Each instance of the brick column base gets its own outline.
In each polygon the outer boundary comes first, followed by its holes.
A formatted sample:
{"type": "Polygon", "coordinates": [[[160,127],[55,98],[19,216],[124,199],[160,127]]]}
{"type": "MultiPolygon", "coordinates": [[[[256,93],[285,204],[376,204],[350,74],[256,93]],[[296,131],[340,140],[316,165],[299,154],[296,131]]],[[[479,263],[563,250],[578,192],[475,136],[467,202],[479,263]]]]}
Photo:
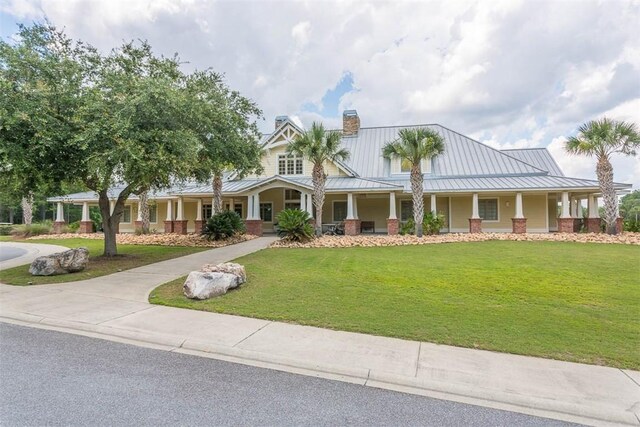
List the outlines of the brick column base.
{"type": "Polygon", "coordinates": [[[257,236],[262,236],[263,234],[263,227],[262,229],[263,221],[261,220],[245,220],[246,232],[247,234],[257,236]]]}
{"type": "Polygon", "coordinates": [[[387,219],[387,229],[388,235],[397,235],[399,232],[399,220],[397,219],[387,219]]]}
{"type": "Polygon", "coordinates": [[[134,224],[134,229],[137,230],[142,230],[142,221],[135,221],[134,224]]]}
{"type": "Polygon", "coordinates": [[[469,218],[469,232],[472,233],[481,233],[482,231],[482,219],[480,218],[469,218]]]}
{"type": "Polygon", "coordinates": [[[78,232],[81,234],[86,234],[93,233],[93,222],[91,221],[80,221],[80,226],[79,224],[78,232]]]}
{"type": "Polygon", "coordinates": [[[206,222],[205,220],[195,220],[195,233],[197,234],[201,234],[204,229],[206,222]]]}
{"type": "Polygon", "coordinates": [[[172,221],[164,221],[164,232],[167,233],[173,233],[174,231],[174,222],[172,221]]]}
{"type": "Polygon", "coordinates": [[[599,218],[588,218],[586,219],[587,231],[590,233],[601,233],[601,219],[599,218]]]}
{"type": "Polygon", "coordinates": [[[572,233],[574,229],[574,219],[572,218],[557,218],[558,232],[563,233],[572,233]]]}
{"type": "Polygon", "coordinates": [[[351,236],[355,235],[359,235],[360,233],[361,220],[357,219],[347,219],[343,222],[345,222],[345,235],[349,235],[351,236]]]}
{"type": "Polygon", "coordinates": [[[62,229],[68,224],[64,221],[55,221],[53,225],[53,230],[55,234],[61,234],[63,230],[62,229]]]}
{"type": "Polygon", "coordinates": [[[521,234],[526,233],[527,229],[526,225],[527,219],[525,218],[512,218],[512,232],[516,234],[521,234]]]}
{"type": "Polygon", "coordinates": [[[616,221],[616,229],[617,233],[622,233],[624,230],[623,218],[617,218],[616,221]]]}
{"type": "Polygon", "coordinates": [[[188,220],[175,220],[173,225],[174,229],[174,233],[186,235],[184,234],[187,234],[187,230],[188,220]]]}

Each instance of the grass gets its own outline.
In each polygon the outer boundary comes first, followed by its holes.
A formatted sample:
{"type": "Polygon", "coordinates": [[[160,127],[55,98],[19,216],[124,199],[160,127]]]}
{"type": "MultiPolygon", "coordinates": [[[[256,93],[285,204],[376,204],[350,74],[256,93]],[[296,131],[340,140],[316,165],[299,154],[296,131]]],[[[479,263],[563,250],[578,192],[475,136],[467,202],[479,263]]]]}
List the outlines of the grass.
{"type": "Polygon", "coordinates": [[[640,247],[635,246],[552,242],[522,242],[492,241],[484,242],[377,248],[313,249],[268,249],[238,259],[248,270],[248,283],[224,296],[204,301],[189,300],[182,295],[182,278],[155,288],[150,297],[151,303],[296,323],[334,329],[579,362],[636,369],[640,367],[640,247]]]}
{"type": "Polygon", "coordinates": [[[68,282],[93,278],[181,256],[201,251],[208,248],[186,247],[177,247],[150,245],[118,245],[118,256],[111,258],[102,256],[104,241],[100,240],[74,238],[70,239],[46,239],[33,241],[27,240],[20,240],[25,243],[38,243],[59,245],[71,248],[84,246],[89,249],[90,260],[86,269],[80,272],[54,276],[33,276],[28,272],[29,264],[0,271],[0,282],[14,285],[43,284],[68,282]]]}

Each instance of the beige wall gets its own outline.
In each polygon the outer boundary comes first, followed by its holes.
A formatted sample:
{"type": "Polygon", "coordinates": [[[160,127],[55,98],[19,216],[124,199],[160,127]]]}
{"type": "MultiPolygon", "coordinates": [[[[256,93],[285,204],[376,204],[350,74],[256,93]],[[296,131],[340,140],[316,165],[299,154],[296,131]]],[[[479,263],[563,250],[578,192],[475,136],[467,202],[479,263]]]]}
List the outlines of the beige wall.
{"type": "MultiPolygon", "coordinates": [[[[278,155],[284,154],[286,151],[286,145],[282,145],[271,149],[268,149],[263,152],[261,163],[264,169],[263,173],[258,177],[269,177],[278,174],[278,155]]],[[[324,166],[325,172],[328,176],[346,176],[346,174],[331,162],[326,162],[324,166]]],[[[304,176],[311,176],[313,167],[313,164],[306,159],[303,160],[303,172],[304,176]]],[[[255,175],[249,175],[248,178],[256,178],[259,176],[255,175]]]]}
{"type": "MultiPolygon", "coordinates": [[[[479,194],[479,199],[490,198],[498,198],[498,221],[487,221],[485,219],[482,223],[482,229],[486,231],[507,232],[512,229],[512,223],[511,219],[515,216],[515,194],[479,194]]],[[[533,195],[523,194],[523,211],[524,215],[527,219],[527,230],[539,232],[547,231],[547,196],[544,194],[537,194],[533,195]]],[[[452,232],[463,232],[468,231],[469,227],[468,219],[472,216],[472,194],[459,196],[452,196],[451,199],[452,232]]]]}

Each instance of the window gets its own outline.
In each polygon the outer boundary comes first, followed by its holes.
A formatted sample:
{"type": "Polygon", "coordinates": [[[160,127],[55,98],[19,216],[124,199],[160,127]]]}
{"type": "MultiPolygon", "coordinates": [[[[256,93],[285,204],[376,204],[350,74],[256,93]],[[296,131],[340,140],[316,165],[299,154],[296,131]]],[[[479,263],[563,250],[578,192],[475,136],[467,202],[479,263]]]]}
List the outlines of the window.
{"type": "Polygon", "coordinates": [[[401,200],[400,205],[401,221],[408,221],[408,220],[413,218],[413,204],[412,200],[401,200]]]}
{"type": "Polygon", "coordinates": [[[347,215],[347,202],[345,201],[334,201],[333,204],[333,221],[336,222],[344,221],[346,219],[347,215]]]}
{"type": "Polygon", "coordinates": [[[296,200],[300,200],[301,198],[301,194],[298,190],[290,189],[285,189],[285,200],[290,201],[296,200]]]}
{"type": "Polygon", "coordinates": [[[205,219],[209,219],[212,215],[212,205],[210,204],[203,204],[202,209],[202,217],[205,219]]]}
{"type": "Polygon", "coordinates": [[[400,166],[401,172],[403,173],[407,173],[411,171],[412,163],[407,159],[401,159],[400,166]]]}
{"type": "Polygon", "coordinates": [[[303,161],[302,157],[291,155],[282,154],[278,156],[278,175],[303,175],[303,161]]]}
{"type": "Polygon", "coordinates": [[[124,207],[123,213],[120,219],[120,222],[123,223],[131,223],[131,207],[130,205],[124,207]]]}
{"type": "Polygon", "coordinates": [[[483,220],[492,221],[498,221],[498,199],[481,199],[478,201],[479,215],[483,220]]]}
{"type": "Polygon", "coordinates": [[[149,205],[149,222],[152,223],[157,223],[157,205],[155,204],[151,205],[149,205]]]}
{"type": "Polygon", "coordinates": [[[272,210],[272,204],[273,203],[270,202],[266,203],[260,203],[260,218],[265,222],[271,222],[273,221],[272,210]]]}
{"type": "Polygon", "coordinates": [[[301,192],[297,190],[291,189],[284,189],[284,209],[300,209],[301,192]]]}
{"type": "Polygon", "coordinates": [[[234,206],[234,211],[239,215],[242,217],[242,203],[235,203],[234,206]]]}

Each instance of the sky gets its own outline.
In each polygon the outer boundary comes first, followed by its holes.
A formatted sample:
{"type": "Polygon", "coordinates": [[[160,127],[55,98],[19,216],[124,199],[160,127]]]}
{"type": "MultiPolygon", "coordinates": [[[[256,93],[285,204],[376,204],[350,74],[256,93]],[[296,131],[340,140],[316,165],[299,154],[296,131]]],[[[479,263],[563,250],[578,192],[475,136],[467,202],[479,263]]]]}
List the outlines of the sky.
{"type": "MultiPolygon", "coordinates": [[[[329,128],[341,128],[344,109],[357,109],[362,127],[438,123],[496,148],[547,147],[568,177],[595,178],[595,159],[564,154],[563,143],[585,121],[603,117],[640,123],[640,1],[605,0],[599,1],[395,1],[300,1],[99,0],[0,0],[0,38],[11,38],[20,22],[26,24],[47,19],[74,39],[81,39],[105,51],[133,39],[147,39],[158,54],[171,55],[178,52],[186,71],[209,68],[225,74],[227,84],[258,103],[265,117],[259,123],[263,132],[272,132],[276,115],[287,115],[305,126],[320,120],[329,128]]],[[[640,186],[640,157],[614,156],[615,180],[640,186]]]]}

